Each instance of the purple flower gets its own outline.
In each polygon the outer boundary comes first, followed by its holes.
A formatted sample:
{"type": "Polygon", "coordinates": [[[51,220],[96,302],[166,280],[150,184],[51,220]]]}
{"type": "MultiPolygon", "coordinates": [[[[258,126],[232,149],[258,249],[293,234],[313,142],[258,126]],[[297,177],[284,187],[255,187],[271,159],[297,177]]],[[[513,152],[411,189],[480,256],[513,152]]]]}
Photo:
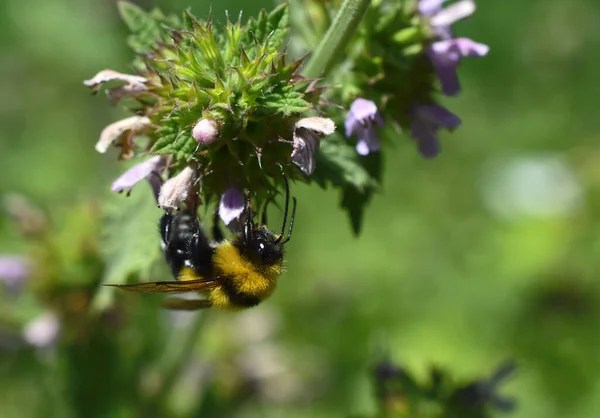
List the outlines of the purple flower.
{"type": "Polygon", "coordinates": [[[441,129],[455,130],[461,122],[457,116],[441,106],[435,105],[418,105],[414,108],[411,126],[411,136],[418,144],[419,151],[424,157],[431,158],[436,156],[440,152],[439,142],[437,136],[437,131],[441,129]]]}
{"type": "Polygon", "coordinates": [[[454,38],[450,25],[473,14],[476,8],[473,0],[462,0],[442,9],[442,4],[447,0],[420,0],[419,5],[419,10],[422,15],[429,18],[430,24],[432,29],[439,39],[431,44],[427,50],[427,54],[433,65],[440,80],[443,93],[448,96],[455,96],[461,91],[456,71],[462,57],[483,57],[489,52],[489,47],[484,44],[477,43],[467,38],[454,38]]]}
{"type": "Polygon", "coordinates": [[[380,143],[378,138],[375,133],[374,126],[379,126],[383,125],[383,120],[378,111],[376,104],[372,101],[361,98],[357,98],[352,103],[345,121],[345,129],[347,137],[351,137],[354,133],[358,133],[358,141],[356,145],[356,150],[358,154],[363,155],[378,151],[380,147],[380,143]]]}
{"type": "Polygon", "coordinates": [[[219,206],[219,216],[227,226],[234,220],[240,216],[244,209],[245,201],[245,197],[241,189],[231,185],[222,195],[219,206]]]}
{"type": "Polygon", "coordinates": [[[161,181],[158,181],[161,173],[164,170],[166,161],[162,156],[155,156],[132,167],[115,180],[110,189],[115,192],[121,192],[125,190],[129,193],[134,186],[139,182],[145,179],[148,179],[155,193],[155,196],[158,196],[158,190],[154,190],[156,185],[159,189],[161,181]]]}
{"type": "Polygon", "coordinates": [[[23,286],[31,271],[31,266],[26,257],[17,255],[0,255],[0,280],[2,283],[3,281],[10,293],[18,293],[23,286]]]}

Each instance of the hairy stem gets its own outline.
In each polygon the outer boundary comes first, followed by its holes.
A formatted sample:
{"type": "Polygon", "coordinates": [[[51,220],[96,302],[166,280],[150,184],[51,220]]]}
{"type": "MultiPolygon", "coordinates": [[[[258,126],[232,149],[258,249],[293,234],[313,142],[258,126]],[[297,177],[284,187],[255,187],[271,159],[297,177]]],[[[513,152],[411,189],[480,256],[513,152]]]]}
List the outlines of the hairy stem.
{"type": "Polygon", "coordinates": [[[320,43],[315,50],[303,71],[303,75],[308,78],[317,78],[326,76],[332,67],[345,52],[346,46],[348,44],[372,0],[345,0],[331,25],[320,43]]]}

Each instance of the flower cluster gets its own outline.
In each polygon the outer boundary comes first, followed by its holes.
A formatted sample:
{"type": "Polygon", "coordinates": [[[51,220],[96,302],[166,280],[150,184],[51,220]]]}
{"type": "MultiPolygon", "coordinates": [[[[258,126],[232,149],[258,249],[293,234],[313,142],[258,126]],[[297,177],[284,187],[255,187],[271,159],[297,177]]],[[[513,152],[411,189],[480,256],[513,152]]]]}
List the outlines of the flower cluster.
{"type": "MultiPolygon", "coordinates": [[[[407,1],[385,0],[364,4],[346,42],[331,50],[294,35],[290,41],[292,51],[313,52],[309,59],[290,60],[286,52],[289,14],[287,2],[242,24],[240,20],[218,26],[209,18],[203,21],[186,11],[181,19],[154,11],[148,13],[125,0],[118,2],[120,13],[132,32],[128,42],[137,54],[133,64],[137,74],[125,74],[105,69],[84,83],[95,92],[104,90],[112,103],[121,104],[135,114],[105,127],[95,148],[102,154],[117,146],[121,160],[142,156],[138,163],[115,181],[112,190],[129,192],[141,179],[150,182],[158,206],[167,211],[217,202],[222,220],[228,225],[242,213],[245,197],[249,192],[256,207],[270,199],[282,182],[282,170],[291,180],[314,181],[323,187],[331,184],[342,192],[342,207],[347,210],[357,234],[363,209],[380,183],[381,159],[364,157],[381,150],[380,129],[403,131],[414,140],[421,155],[430,158],[440,154],[439,130],[456,130],[461,124],[460,118],[437,102],[440,95],[455,96],[460,92],[457,70],[462,58],[485,56],[489,47],[452,34],[452,24],[475,13],[474,0],[459,0],[447,5],[447,0],[414,0],[408,8],[407,1]],[[345,138],[335,134],[335,122],[344,124],[345,138]],[[325,104],[330,118],[322,117],[325,104]]],[[[328,34],[338,31],[333,16],[342,1],[297,0],[307,4],[294,17],[294,25],[309,27],[302,32],[314,32],[308,39],[333,39],[328,34]],[[324,22],[334,20],[333,26],[325,34],[324,22]]]]}
{"type": "Polygon", "coordinates": [[[515,409],[515,401],[498,393],[500,385],[515,372],[517,366],[512,362],[503,363],[489,378],[478,379],[464,383],[458,382],[446,371],[436,368],[431,368],[429,381],[421,382],[414,377],[406,370],[388,361],[384,361],[376,365],[373,371],[377,398],[383,411],[394,416],[409,417],[417,416],[428,417],[473,417],[484,418],[490,416],[489,405],[503,412],[509,412],[515,409]]]}
{"type": "Polygon", "coordinates": [[[388,22],[387,28],[380,24],[376,30],[366,32],[365,38],[373,44],[368,48],[371,54],[363,54],[355,59],[357,71],[364,67],[366,77],[358,82],[361,86],[355,90],[369,92],[373,100],[357,97],[351,104],[345,122],[347,138],[356,135],[358,139],[356,149],[362,156],[379,150],[379,140],[375,130],[382,125],[384,118],[392,120],[415,141],[421,154],[429,158],[439,155],[440,147],[437,134],[439,130],[446,129],[452,131],[460,125],[461,121],[458,116],[436,103],[436,77],[445,96],[456,96],[460,90],[457,69],[463,57],[480,57],[486,55],[489,49],[486,45],[477,43],[467,38],[454,38],[451,28],[452,24],[471,15],[475,10],[474,0],[461,0],[445,8],[441,7],[447,0],[418,0],[415,10],[405,13],[400,5],[390,12],[389,5],[382,1],[380,9],[371,11],[373,20],[388,22]],[[391,17],[382,20],[384,13],[391,13],[391,17]],[[376,44],[382,44],[385,48],[378,48],[376,44]]]}
{"type": "Polygon", "coordinates": [[[220,217],[228,224],[243,210],[244,190],[252,189],[258,204],[274,192],[281,179],[282,169],[292,180],[314,172],[314,153],[318,149],[321,137],[333,133],[335,126],[330,119],[318,117],[301,117],[305,112],[319,112],[318,101],[322,91],[298,72],[303,60],[287,62],[284,46],[289,11],[286,3],[269,13],[263,12],[246,24],[229,21],[221,28],[210,20],[204,21],[186,12],[181,20],[155,12],[147,13],[130,3],[121,0],[119,6],[122,16],[133,32],[130,43],[138,55],[134,65],[139,74],[125,74],[105,69],[83,83],[94,91],[105,90],[112,102],[122,104],[136,115],[107,126],[101,134],[95,150],[104,153],[112,146],[120,148],[119,158],[126,160],[138,155],[148,156],[116,180],[111,187],[113,191],[129,191],[140,181],[146,179],[152,186],[158,205],[165,210],[177,210],[183,205],[194,208],[201,202],[220,199],[220,217]]]}

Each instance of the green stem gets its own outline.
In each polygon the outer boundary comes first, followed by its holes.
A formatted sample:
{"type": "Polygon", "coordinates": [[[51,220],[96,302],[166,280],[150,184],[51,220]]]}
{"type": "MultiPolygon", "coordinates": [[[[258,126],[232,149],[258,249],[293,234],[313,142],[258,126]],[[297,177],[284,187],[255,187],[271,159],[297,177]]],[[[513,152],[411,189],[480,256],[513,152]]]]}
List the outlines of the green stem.
{"type": "Polygon", "coordinates": [[[156,368],[156,372],[160,377],[160,385],[157,393],[152,396],[143,406],[145,411],[152,411],[156,412],[165,407],[165,401],[171,393],[182,371],[190,357],[195,345],[203,325],[206,312],[197,313],[188,326],[179,328],[174,328],[172,333],[169,337],[169,344],[162,358],[160,359],[156,368]]]}
{"type": "Polygon", "coordinates": [[[345,0],[323,39],[317,47],[303,70],[303,75],[308,78],[317,78],[326,76],[330,70],[340,57],[344,55],[346,47],[353,35],[372,0],[345,0]]]}

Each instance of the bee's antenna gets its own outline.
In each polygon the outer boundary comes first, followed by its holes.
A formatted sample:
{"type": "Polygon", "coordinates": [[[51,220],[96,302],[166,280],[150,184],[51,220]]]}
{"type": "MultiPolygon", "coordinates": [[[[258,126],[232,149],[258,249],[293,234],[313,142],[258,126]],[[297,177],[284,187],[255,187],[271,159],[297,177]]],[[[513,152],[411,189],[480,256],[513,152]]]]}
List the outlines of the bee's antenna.
{"type": "Polygon", "coordinates": [[[293,205],[292,212],[290,220],[289,229],[287,238],[281,243],[283,244],[287,243],[290,240],[292,233],[294,223],[296,212],[297,201],[295,197],[293,199],[293,205]]]}
{"type": "Polygon", "coordinates": [[[243,236],[246,243],[250,242],[253,231],[253,220],[251,203],[249,194],[246,194],[245,200],[245,205],[244,210],[242,214],[243,220],[243,236]]]}
{"type": "Polygon", "coordinates": [[[275,242],[279,242],[283,239],[286,227],[289,208],[289,197],[290,193],[289,184],[287,177],[284,172],[282,172],[284,180],[286,196],[283,220],[281,234],[277,240],[275,242]]]}

